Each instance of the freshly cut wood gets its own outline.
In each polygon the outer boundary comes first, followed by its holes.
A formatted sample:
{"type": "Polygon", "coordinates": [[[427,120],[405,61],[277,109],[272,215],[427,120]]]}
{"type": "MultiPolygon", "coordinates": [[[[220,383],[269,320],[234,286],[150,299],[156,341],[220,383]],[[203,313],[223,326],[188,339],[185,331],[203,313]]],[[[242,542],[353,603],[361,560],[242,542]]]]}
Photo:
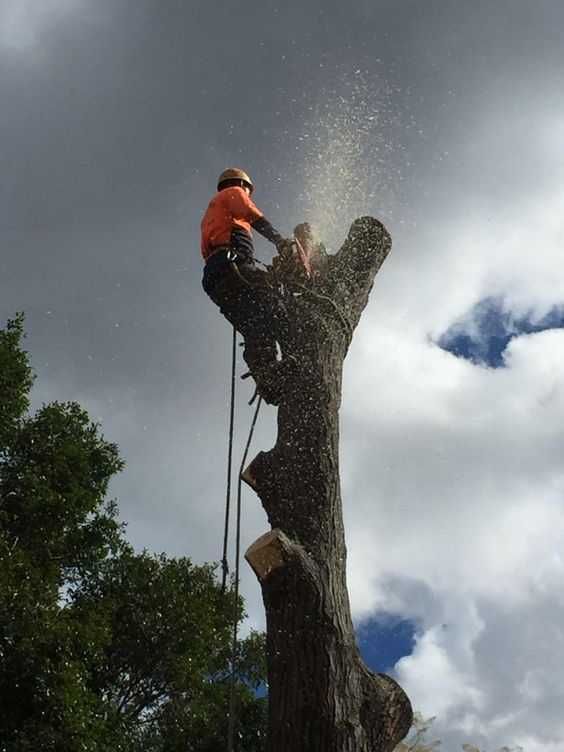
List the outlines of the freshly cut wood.
{"type": "Polygon", "coordinates": [[[272,571],[284,565],[285,561],[282,546],[280,542],[280,538],[285,536],[280,530],[275,530],[266,533],[256,540],[247,550],[245,556],[259,580],[265,580],[272,571]]]}

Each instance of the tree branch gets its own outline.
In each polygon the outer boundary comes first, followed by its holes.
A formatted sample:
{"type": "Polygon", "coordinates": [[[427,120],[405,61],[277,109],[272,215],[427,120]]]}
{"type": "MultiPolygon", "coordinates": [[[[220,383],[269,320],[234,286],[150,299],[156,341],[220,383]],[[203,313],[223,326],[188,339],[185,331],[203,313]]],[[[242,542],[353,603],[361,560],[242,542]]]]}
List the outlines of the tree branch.
{"type": "Polygon", "coordinates": [[[371,217],[363,217],[353,221],[347,238],[338,253],[330,257],[327,274],[329,286],[333,288],[333,294],[336,305],[340,305],[347,311],[349,320],[355,327],[358,322],[361,314],[368,301],[368,297],[376,275],[390,252],[392,243],[391,237],[381,222],[371,217]]]}

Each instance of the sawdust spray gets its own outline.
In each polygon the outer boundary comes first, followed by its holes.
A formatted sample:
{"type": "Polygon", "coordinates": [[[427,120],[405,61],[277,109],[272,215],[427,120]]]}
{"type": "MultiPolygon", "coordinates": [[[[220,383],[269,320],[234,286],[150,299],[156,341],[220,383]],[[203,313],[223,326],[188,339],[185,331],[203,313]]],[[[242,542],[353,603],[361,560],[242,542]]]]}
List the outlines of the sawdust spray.
{"type": "Polygon", "coordinates": [[[308,115],[298,136],[299,163],[296,169],[299,176],[297,183],[301,188],[297,198],[307,221],[313,225],[330,250],[337,250],[353,219],[366,214],[376,216],[385,222],[391,218],[398,200],[398,191],[408,163],[407,153],[401,142],[401,136],[406,124],[406,116],[402,115],[398,97],[399,91],[382,78],[361,70],[340,72],[331,86],[323,88],[308,107],[308,115]]]}

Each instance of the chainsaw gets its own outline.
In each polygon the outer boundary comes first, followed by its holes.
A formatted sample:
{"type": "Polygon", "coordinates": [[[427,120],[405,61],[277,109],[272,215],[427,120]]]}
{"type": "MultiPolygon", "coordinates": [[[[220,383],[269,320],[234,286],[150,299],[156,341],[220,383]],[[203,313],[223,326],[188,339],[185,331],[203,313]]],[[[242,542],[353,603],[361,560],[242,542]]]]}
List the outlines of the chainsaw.
{"type": "Polygon", "coordinates": [[[307,222],[295,227],[293,239],[279,247],[278,254],[272,261],[272,267],[276,276],[287,282],[301,284],[305,284],[313,282],[326,255],[323,245],[316,240],[311,227],[307,222]]]}

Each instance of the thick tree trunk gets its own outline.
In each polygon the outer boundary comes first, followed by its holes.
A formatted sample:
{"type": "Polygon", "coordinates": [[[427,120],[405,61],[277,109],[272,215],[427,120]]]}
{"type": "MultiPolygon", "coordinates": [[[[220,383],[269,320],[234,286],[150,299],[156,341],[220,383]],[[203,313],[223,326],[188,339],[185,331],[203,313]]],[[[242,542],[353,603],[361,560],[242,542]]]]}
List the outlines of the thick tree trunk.
{"type": "Polygon", "coordinates": [[[267,651],[269,686],[269,752],[384,752],[392,750],[411,728],[412,712],[408,698],[396,682],[383,674],[373,674],[362,662],[355,639],[346,584],[346,556],[339,477],[339,432],[338,413],[341,397],[342,366],[354,330],[366,304],[376,274],[391,248],[390,236],[379,221],[366,216],[353,223],[348,238],[337,255],[326,257],[311,293],[288,296],[286,307],[288,324],[280,334],[283,358],[295,365],[278,410],[278,436],[274,449],[259,454],[252,464],[257,490],[273,530],[252,545],[246,555],[261,583],[267,618],[267,651]]]}

